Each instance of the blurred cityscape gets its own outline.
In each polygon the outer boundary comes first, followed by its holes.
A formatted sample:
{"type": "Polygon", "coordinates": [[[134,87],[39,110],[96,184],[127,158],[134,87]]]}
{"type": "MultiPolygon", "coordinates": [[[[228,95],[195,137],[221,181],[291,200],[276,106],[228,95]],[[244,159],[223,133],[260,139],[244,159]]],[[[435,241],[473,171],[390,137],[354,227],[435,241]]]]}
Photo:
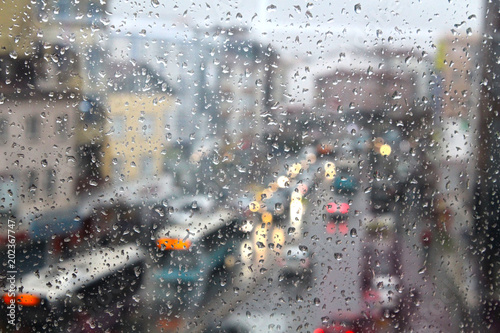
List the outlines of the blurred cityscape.
{"type": "Polygon", "coordinates": [[[499,332],[500,282],[498,208],[499,121],[498,116],[498,3],[486,4],[485,37],[467,32],[445,35],[435,41],[436,53],[431,55],[419,48],[370,47],[327,55],[322,66],[282,53],[244,27],[215,26],[204,30],[173,24],[164,35],[122,34],[110,22],[111,9],[105,1],[51,1],[6,0],[0,6],[0,143],[4,157],[0,162],[0,249],[5,254],[1,268],[3,293],[0,326],[1,331],[135,332],[499,332]],[[15,304],[15,321],[9,322],[9,304],[15,304]],[[10,293],[10,277],[15,275],[16,292],[10,293]],[[15,267],[9,260],[15,238],[15,267]]]}

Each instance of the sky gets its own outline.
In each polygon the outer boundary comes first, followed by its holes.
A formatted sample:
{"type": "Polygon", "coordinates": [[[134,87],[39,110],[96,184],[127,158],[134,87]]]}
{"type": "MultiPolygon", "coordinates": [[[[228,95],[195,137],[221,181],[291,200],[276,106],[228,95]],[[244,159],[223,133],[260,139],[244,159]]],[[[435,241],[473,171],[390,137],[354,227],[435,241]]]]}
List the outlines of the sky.
{"type": "Polygon", "coordinates": [[[434,45],[440,37],[449,34],[479,34],[482,27],[483,1],[479,0],[331,0],[318,1],[278,0],[231,1],[227,0],[181,1],[149,0],[145,1],[121,0],[113,0],[110,5],[111,24],[116,33],[139,34],[145,38],[158,38],[175,33],[179,33],[179,29],[190,28],[205,30],[218,26],[245,26],[258,39],[273,45],[280,53],[299,58],[310,57],[325,57],[331,52],[346,49],[382,46],[422,48],[431,54],[434,50],[434,45]]]}

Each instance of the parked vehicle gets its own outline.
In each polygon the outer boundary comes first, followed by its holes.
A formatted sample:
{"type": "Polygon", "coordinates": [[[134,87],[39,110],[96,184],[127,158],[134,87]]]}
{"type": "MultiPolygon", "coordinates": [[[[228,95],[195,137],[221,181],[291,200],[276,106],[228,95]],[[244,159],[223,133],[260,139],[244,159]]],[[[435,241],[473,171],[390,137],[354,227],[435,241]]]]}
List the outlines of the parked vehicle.
{"type": "Polygon", "coordinates": [[[241,315],[235,314],[229,316],[223,320],[220,326],[207,328],[203,333],[275,333],[288,332],[289,328],[288,321],[284,318],[280,316],[274,316],[273,314],[253,313],[250,316],[242,314],[241,315]]]}
{"type": "Polygon", "coordinates": [[[39,270],[22,276],[17,280],[16,291],[3,293],[2,318],[6,318],[11,304],[17,305],[16,319],[21,328],[21,332],[35,329],[51,332],[67,331],[76,332],[89,332],[92,325],[98,325],[102,330],[123,327],[133,317],[134,307],[137,303],[133,299],[140,289],[144,272],[145,252],[135,245],[124,245],[119,247],[109,248],[97,248],[57,264],[46,266],[39,270]]]}
{"type": "Polygon", "coordinates": [[[400,252],[397,246],[396,237],[394,232],[395,222],[395,217],[391,214],[384,214],[378,216],[368,223],[366,227],[367,231],[367,236],[364,243],[362,272],[363,280],[363,291],[368,297],[372,307],[381,311],[395,311],[399,306],[403,298],[401,281],[400,260],[400,252]]]}
{"type": "Polygon", "coordinates": [[[280,274],[284,279],[291,280],[297,280],[301,282],[306,283],[310,282],[312,278],[312,268],[310,256],[309,252],[305,249],[302,249],[298,246],[287,246],[282,249],[281,255],[276,257],[276,261],[280,269],[280,274]]]}

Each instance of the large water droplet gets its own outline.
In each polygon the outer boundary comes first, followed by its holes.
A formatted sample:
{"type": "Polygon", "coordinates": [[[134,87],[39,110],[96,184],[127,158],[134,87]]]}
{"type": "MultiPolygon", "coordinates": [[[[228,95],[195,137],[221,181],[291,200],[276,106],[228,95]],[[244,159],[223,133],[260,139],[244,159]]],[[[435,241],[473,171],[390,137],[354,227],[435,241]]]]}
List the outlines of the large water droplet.
{"type": "Polygon", "coordinates": [[[274,5],[272,4],[266,8],[268,12],[272,12],[276,10],[277,7],[274,5]]]}
{"type": "Polygon", "coordinates": [[[359,3],[354,6],[354,11],[359,14],[361,11],[361,4],[359,3]]]}
{"type": "Polygon", "coordinates": [[[159,0],[151,0],[151,3],[152,7],[157,8],[160,4],[159,0]]]}

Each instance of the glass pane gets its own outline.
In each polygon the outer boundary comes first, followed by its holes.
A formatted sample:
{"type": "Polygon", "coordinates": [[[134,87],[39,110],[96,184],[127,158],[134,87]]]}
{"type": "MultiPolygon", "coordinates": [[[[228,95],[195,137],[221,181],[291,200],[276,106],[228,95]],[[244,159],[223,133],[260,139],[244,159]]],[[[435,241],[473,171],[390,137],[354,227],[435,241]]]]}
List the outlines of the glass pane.
{"type": "Polygon", "coordinates": [[[499,137],[499,5],[497,1],[313,1],[204,2],[57,0],[44,1],[6,0],[0,5],[3,20],[0,25],[0,220],[1,284],[0,331],[137,332],[499,332],[500,285],[498,185],[499,137]]]}

